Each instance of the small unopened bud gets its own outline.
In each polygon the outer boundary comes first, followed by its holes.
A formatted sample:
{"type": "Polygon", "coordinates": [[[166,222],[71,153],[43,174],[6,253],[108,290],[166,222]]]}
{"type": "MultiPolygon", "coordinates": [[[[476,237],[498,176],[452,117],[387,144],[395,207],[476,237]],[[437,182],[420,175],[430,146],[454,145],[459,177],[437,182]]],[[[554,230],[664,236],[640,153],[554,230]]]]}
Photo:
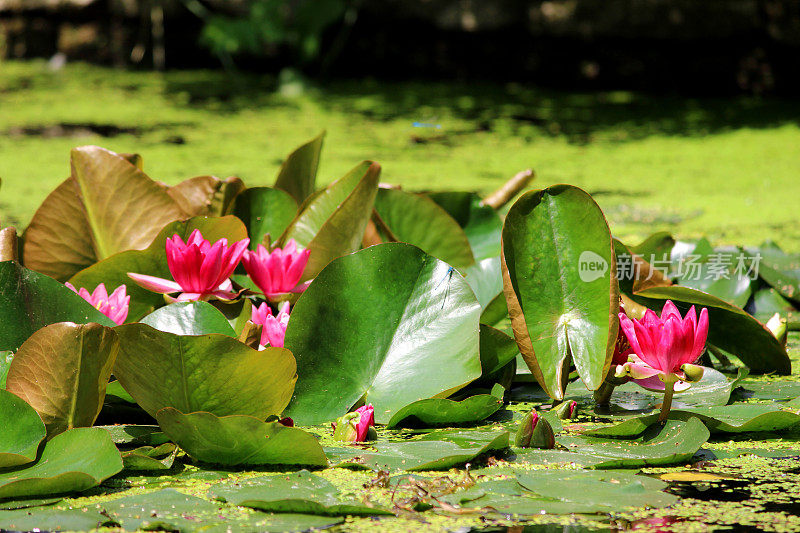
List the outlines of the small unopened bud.
{"type": "Polygon", "coordinates": [[[358,432],[357,425],[360,418],[359,413],[354,412],[350,412],[338,418],[335,424],[333,425],[334,429],[333,439],[342,442],[354,442],[358,441],[358,432]]]}
{"type": "Polygon", "coordinates": [[[704,367],[702,366],[691,364],[684,364],[680,367],[686,376],[685,382],[694,383],[700,381],[704,374],[704,367]]]}
{"type": "Polygon", "coordinates": [[[576,416],[577,406],[577,402],[573,400],[565,402],[560,405],[555,409],[555,413],[557,417],[561,420],[568,420],[573,418],[576,416]]]}
{"type": "Polygon", "coordinates": [[[534,410],[533,410],[525,416],[521,422],[515,437],[514,443],[516,447],[551,449],[555,447],[555,437],[551,426],[547,420],[542,417],[534,410]]]}

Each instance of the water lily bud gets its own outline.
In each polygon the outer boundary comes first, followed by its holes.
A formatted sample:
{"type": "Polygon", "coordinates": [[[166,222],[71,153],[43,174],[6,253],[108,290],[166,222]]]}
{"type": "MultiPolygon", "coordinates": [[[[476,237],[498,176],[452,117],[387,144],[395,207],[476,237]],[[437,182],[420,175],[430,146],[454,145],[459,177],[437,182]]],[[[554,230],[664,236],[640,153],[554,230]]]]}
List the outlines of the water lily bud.
{"type": "Polygon", "coordinates": [[[781,317],[779,313],[776,313],[767,321],[766,326],[779,342],[782,346],[786,346],[788,335],[787,319],[781,317]]]}
{"type": "Polygon", "coordinates": [[[568,420],[573,418],[576,416],[577,406],[577,402],[573,400],[561,404],[555,409],[555,413],[557,417],[561,420],[568,420]]]}
{"type": "Polygon", "coordinates": [[[697,382],[701,380],[704,374],[704,367],[702,366],[691,364],[685,364],[680,367],[684,373],[686,377],[684,381],[692,383],[697,382]]]}
{"type": "Polygon", "coordinates": [[[344,442],[358,442],[358,428],[357,426],[360,419],[360,414],[356,412],[350,412],[337,419],[337,421],[333,424],[334,430],[333,438],[337,441],[344,442]]]}
{"type": "Polygon", "coordinates": [[[534,448],[551,449],[555,447],[555,440],[553,431],[550,424],[534,410],[533,410],[525,416],[521,422],[515,437],[514,444],[519,447],[526,448],[534,448]]]}

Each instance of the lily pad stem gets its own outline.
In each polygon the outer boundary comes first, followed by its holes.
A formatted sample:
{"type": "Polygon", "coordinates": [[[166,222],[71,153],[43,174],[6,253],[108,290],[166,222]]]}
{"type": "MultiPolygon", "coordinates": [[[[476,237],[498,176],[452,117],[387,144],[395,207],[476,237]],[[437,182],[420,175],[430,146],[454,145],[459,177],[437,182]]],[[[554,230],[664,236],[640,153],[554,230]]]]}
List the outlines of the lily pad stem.
{"type": "Polygon", "coordinates": [[[665,388],[664,397],[661,410],[658,421],[662,424],[666,422],[671,407],[674,391],[675,381],[671,380],[667,380],[665,383],[665,388]]]}

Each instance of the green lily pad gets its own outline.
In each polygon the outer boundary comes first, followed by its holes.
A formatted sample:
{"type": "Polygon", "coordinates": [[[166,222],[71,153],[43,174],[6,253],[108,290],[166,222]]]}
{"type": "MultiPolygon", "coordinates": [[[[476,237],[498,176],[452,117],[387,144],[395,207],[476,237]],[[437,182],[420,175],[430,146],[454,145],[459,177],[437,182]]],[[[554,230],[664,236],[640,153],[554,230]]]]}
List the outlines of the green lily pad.
{"type": "Polygon", "coordinates": [[[387,425],[388,429],[399,427],[430,427],[469,424],[482,421],[497,411],[502,407],[504,388],[497,384],[490,394],[480,394],[458,401],[437,398],[420,400],[402,408],[394,414],[387,425]]]}
{"type": "Polygon", "coordinates": [[[665,507],[677,503],[680,498],[662,491],[670,486],[662,481],[645,476],[637,475],[626,472],[565,471],[551,470],[532,473],[521,471],[516,474],[517,481],[525,488],[542,497],[582,505],[592,506],[598,512],[618,512],[624,508],[649,507],[665,507]]]}
{"type": "Polygon", "coordinates": [[[123,464],[119,453],[107,431],[97,428],[78,428],[66,431],[50,439],[42,449],[35,463],[18,468],[0,472],[0,499],[5,498],[35,497],[73,492],[81,492],[93,487],[122,470],[123,464]]]}
{"type": "Polygon", "coordinates": [[[3,429],[0,433],[0,469],[14,467],[33,462],[36,458],[38,447],[46,435],[44,424],[35,410],[23,400],[10,392],[0,389],[0,425],[3,429]]]}
{"type": "Polygon", "coordinates": [[[761,256],[758,272],[759,276],[782,295],[791,300],[800,303],[800,254],[787,254],[779,249],[762,247],[757,251],[761,256]]]}
{"type": "Polygon", "coordinates": [[[547,189],[528,192],[518,199],[508,212],[503,229],[503,271],[505,294],[517,341],[524,359],[539,383],[551,397],[562,400],[570,363],[574,363],[581,378],[590,390],[596,390],[605,379],[610,363],[617,334],[618,292],[615,270],[615,257],[609,228],[601,210],[587,192],[569,185],[557,185],[547,189]]]}
{"type": "Polygon", "coordinates": [[[27,509],[33,507],[38,507],[49,506],[55,503],[61,502],[64,498],[60,496],[54,497],[32,498],[20,498],[4,499],[0,500],[0,510],[8,510],[27,509]]]}
{"type": "Polygon", "coordinates": [[[438,258],[459,269],[467,267],[475,263],[471,247],[466,235],[457,222],[443,209],[429,198],[425,196],[396,189],[379,189],[375,202],[375,209],[394,237],[399,241],[414,245],[431,255],[438,258]]]}
{"type": "Polygon", "coordinates": [[[10,368],[11,363],[13,359],[13,352],[9,351],[0,351],[0,390],[5,389],[8,371],[10,368]]]}
{"type": "Polygon", "coordinates": [[[377,423],[387,423],[398,410],[415,401],[435,397],[446,397],[480,376],[479,337],[479,305],[464,279],[448,265],[407,244],[394,243],[373,246],[334,261],[321,273],[297,301],[286,332],[285,344],[297,358],[299,377],[294,397],[286,413],[302,426],[331,421],[345,413],[360,399],[373,404],[377,423]]]}
{"type": "Polygon", "coordinates": [[[158,426],[150,425],[115,425],[113,426],[97,426],[106,430],[110,435],[114,443],[118,444],[136,446],[159,446],[170,441],[158,426]]]}
{"type": "Polygon", "coordinates": [[[225,315],[208,302],[196,301],[194,302],[177,302],[158,309],[140,320],[141,324],[146,324],[158,330],[179,335],[199,335],[215,333],[230,336],[235,336],[234,331],[225,315]]]}
{"type": "Polygon", "coordinates": [[[94,508],[128,531],[147,530],[179,531],[184,532],[197,531],[200,527],[214,524],[222,521],[219,516],[220,505],[192,496],[181,493],[173,489],[163,489],[158,491],[140,495],[129,496],[95,505],[94,508]]]}
{"type": "Polygon", "coordinates": [[[250,249],[255,250],[259,244],[264,244],[264,239],[268,234],[273,242],[282,234],[297,214],[298,204],[286,191],[265,187],[247,188],[236,197],[233,214],[243,221],[250,237],[250,249]]]}
{"type": "Polygon", "coordinates": [[[322,466],[327,466],[328,462],[323,450],[314,436],[298,428],[285,427],[278,422],[265,422],[249,416],[232,416],[218,417],[206,412],[198,412],[186,414],[172,408],[164,408],[157,413],[157,420],[168,437],[176,443],[190,456],[204,462],[228,465],[257,465],[272,464],[322,466]]]}
{"type": "Polygon", "coordinates": [[[754,296],[752,313],[760,322],[765,323],[777,313],[791,321],[797,321],[800,314],[791,303],[773,288],[764,288],[757,291],[754,296]]]}
{"type": "Polygon", "coordinates": [[[754,318],[743,310],[716,297],[688,287],[669,286],[650,288],[637,292],[634,298],[637,302],[660,311],[665,300],[672,300],[683,315],[692,306],[708,308],[709,320],[708,342],[735,355],[755,373],[766,373],[773,372],[786,375],[791,373],[791,362],[784,347],[779,343],[772,333],[754,318]]]}
{"type": "MultiPolygon", "coordinates": [[[[705,368],[703,378],[688,389],[674,395],[673,408],[680,409],[707,406],[721,406],[729,403],[732,392],[747,374],[747,369],[740,369],[737,377],[731,380],[720,372],[712,368],[705,368]]],[[[663,394],[645,390],[633,382],[629,382],[615,388],[611,398],[612,412],[597,412],[602,415],[612,414],[616,416],[637,415],[631,411],[646,411],[654,409],[663,401],[663,394]]],[[[567,398],[575,399],[584,404],[594,403],[590,394],[579,380],[569,384],[566,390],[567,398]]]]}
{"type": "Polygon", "coordinates": [[[509,333],[511,329],[510,326],[508,306],[504,294],[501,293],[488,303],[481,314],[480,323],[495,327],[496,328],[500,328],[509,333]],[[501,323],[506,324],[508,327],[500,327],[501,323]]]}
{"type": "Polygon", "coordinates": [[[470,266],[463,270],[467,282],[473,290],[482,308],[485,309],[498,295],[502,295],[503,290],[501,268],[501,260],[499,256],[484,259],[470,266]]]}
{"type": "MultiPolygon", "coordinates": [[[[693,417],[700,419],[712,433],[733,433],[775,431],[785,430],[800,423],[800,415],[787,411],[782,410],[779,405],[759,404],[735,404],[730,405],[699,407],[687,409],[672,409],[669,414],[669,419],[686,421],[693,417]]],[[[585,431],[587,435],[614,437],[631,437],[642,434],[647,428],[657,423],[658,415],[655,414],[626,420],[616,425],[585,431]]]]}
{"type": "Polygon", "coordinates": [[[0,530],[7,531],[89,531],[97,528],[108,522],[108,518],[97,512],[79,508],[70,508],[64,509],[57,507],[45,507],[38,509],[25,509],[10,511],[0,511],[0,530]]]}
{"type": "Polygon", "coordinates": [[[697,263],[690,267],[684,266],[684,274],[677,279],[680,285],[692,288],[707,293],[738,307],[745,307],[752,293],[752,281],[745,272],[737,271],[738,261],[742,253],[716,251],[703,261],[697,263]]]}
{"type": "Polygon", "coordinates": [[[669,465],[688,461],[711,436],[705,425],[697,417],[692,417],[686,422],[674,421],[670,420],[659,432],[647,432],[636,440],[612,440],[585,436],[557,437],[557,442],[573,452],[599,459],[601,462],[591,465],[595,469],[624,468],[669,465]]]}
{"type": "Polygon", "coordinates": [[[519,352],[516,342],[510,337],[501,331],[485,324],[481,324],[480,329],[480,354],[483,376],[491,375],[498,372],[516,358],[519,352]]]}
{"type": "Polygon", "coordinates": [[[109,383],[106,388],[106,397],[112,396],[120,400],[128,403],[135,404],[136,402],[117,380],[114,380],[109,383]]]}
{"type": "Polygon", "coordinates": [[[71,322],[82,324],[93,322],[107,326],[116,326],[113,322],[78,295],[62,284],[51,278],[23,267],[12,261],[0,262],[0,351],[15,351],[35,332],[47,325],[62,322],[71,322]]]}
{"type": "Polygon", "coordinates": [[[90,324],[56,323],[40,329],[24,342],[15,355],[7,377],[6,388],[23,399],[38,412],[46,426],[49,437],[71,428],[91,426],[97,418],[102,408],[106,389],[119,348],[119,342],[113,329],[94,323],[90,324]]]}
{"type": "Polygon", "coordinates": [[[163,407],[173,407],[184,412],[207,411],[221,416],[237,414],[251,415],[262,420],[273,414],[280,414],[289,402],[294,386],[296,367],[292,354],[287,349],[270,347],[260,351],[250,348],[232,337],[216,334],[197,336],[182,336],[156,330],[145,324],[127,324],[116,328],[120,341],[120,352],[114,368],[114,375],[142,408],[153,417],[163,407]]]}
{"type": "Polygon", "coordinates": [[[345,176],[310,198],[301,207],[300,212],[279,239],[279,243],[282,247],[290,239],[295,239],[299,246],[311,251],[302,279],[306,280],[314,278],[333,259],[354,252],[360,248],[365,229],[372,213],[374,201],[377,191],[380,168],[378,164],[366,161],[353,169],[345,176]]]}
{"type": "Polygon", "coordinates": [[[204,237],[212,243],[222,238],[226,238],[229,244],[247,238],[247,231],[243,223],[233,215],[223,217],[195,217],[185,221],[170,223],[162,229],[145,250],[129,250],[115,254],[75,274],[69,281],[77,288],[84,287],[92,289],[102,282],[111,290],[123,284],[127,286],[127,293],[131,298],[127,322],[133,322],[165,304],[164,296],[141,287],[128,277],[128,272],[144,274],[172,280],[165,251],[166,240],[177,233],[185,242],[195,229],[199,229],[204,237]]]}
{"type": "Polygon", "coordinates": [[[334,467],[361,469],[419,471],[426,470],[442,470],[466,463],[485,453],[507,449],[509,442],[509,432],[496,433],[493,440],[481,442],[473,446],[462,446],[454,442],[442,440],[423,440],[393,443],[378,443],[368,450],[332,448],[325,449],[334,467]]]}
{"type": "Polygon", "coordinates": [[[445,192],[434,192],[427,194],[430,198],[448,212],[459,224],[463,229],[468,239],[476,261],[492,257],[499,257],[501,245],[502,221],[496,210],[491,207],[482,204],[482,199],[476,194],[471,192],[447,191],[445,192]]]}
{"type": "Polygon", "coordinates": [[[145,446],[121,452],[125,470],[148,471],[169,470],[173,465],[177,449],[175,445],[171,443],[166,443],[157,447],[145,446]]]}
{"type": "Polygon", "coordinates": [[[314,192],[318,167],[325,134],[323,130],[318,136],[294,150],[283,163],[276,180],[275,188],[288,192],[298,203],[302,203],[314,192]]]}
{"type": "Polygon", "coordinates": [[[338,489],[328,481],[305,470],[289,474],[265,476],[214,485],[209,492],[209,496],[231,504],[247,507],[267,512],[341,516],[350,515],[364,516],[393,515],[390,511],[360,502],[341,500],[338,489]]]}
{"type": "Polygon", "coordinates": [[[740,388],[735,392],[736,398],[747,399],[767,400],[780,401],[786,401],[800,396],[800,382],[784,381],[771,381],[767,382],[747,381],[740,382],[740,388]]]}

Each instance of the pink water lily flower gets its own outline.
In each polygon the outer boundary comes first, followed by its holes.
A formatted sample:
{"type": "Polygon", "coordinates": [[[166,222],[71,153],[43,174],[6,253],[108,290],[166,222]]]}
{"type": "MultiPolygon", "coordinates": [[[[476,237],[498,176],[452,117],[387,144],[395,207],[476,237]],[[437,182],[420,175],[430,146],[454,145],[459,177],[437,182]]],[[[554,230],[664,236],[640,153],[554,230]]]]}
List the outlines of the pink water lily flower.
{"type": "Polygon", "coordinates": [[[128,276],[141,286],[149,290],[164,294],[179,292],[176,301],[206,300],[213,296],[222,299],[231,299],[237,297],[229,278],[238,264],[249,242],[247,238],[237,242],[228,248],[227,239],[221,239],[212,244],[204,238],[199,230],[195,229],[185,243],[177,233],[166,241],[167,265],[175,281],[147,275],[129,272],[128,276]]]}
{"type": "Polygon", "coordinates": [[[295,239],[290,239],[283,248],[276,248],[270,253],[263,245],[259,245],[255,251],[246,251],[242,259],[244,267],[250,277],[268,299],[275,299],[285,294],[303,292],[309,283],[300,283],[303,272],[309,260],[310,250],[298,251],[295,239]]]}
{"type": "Polygon", "coordinates": [[[629,362],[617,367],[617,375],[627,375],[636,383],[646,389],[665,392],[664,406],[668,412],[672,393],[684,390],[693,382],[702,378],[703,367],[694,365],[704,350],[709,327],[708,312],[706,308],[702,309],[698,318],[693,305],[683,318],[676,306],[669,300],[665,303],[660,318],[649,308],[641,320],[630,319],[623,313],[619,314],[620,326],[630,343],[632,352],[629,356],[629,362]]]}
{"type": "Polygon", "coordinates": [[[350,412],[338,418],[336,422],[331,425],[334,431],[333,439],[342,442],[362,442],[370,440],[374,440],[376,434],[370,435],[370,428],[375,426],[374,415],[374,410],[373,405],[369,404],[358,408],[355,412],[350,412]]]}
{"type": "Polygon", "coordinates": [[[279,308],[279,313],[273,317],[272,310],[267,303],[262,303],[258,308],[253,304],[251,316],[251,321],[256,324],[260,324],[263,326],[260,344],[263,347],[267,346],[280,347],[284,347],[284,339],[286,330],[290,316],[289,312],[290,310],[289,302],[284,302],[279,308]]]}
{"type": "Polygon", "coordinates": [[[355,410],[360,416],[360,417],[356,424],[357,436],[357,441],[361,442],[369,440],[368,436],[369,432],[369,428],[375,426],[374,411],[372,404],[368,404],[355,410]]]}
{"type": "Polygon", "coordinates": [[[130,296],[126,294],[126,285],[120,285],[110,296],[104,284],[100,283],[95,289],[93,293],[89,293],[87,289],[81,288],[78,290],[71,284],[68,281],[65,285],[84,299],[115,323],[119,325],[123,324],[128,314],[129,308],[130,296]]]}

